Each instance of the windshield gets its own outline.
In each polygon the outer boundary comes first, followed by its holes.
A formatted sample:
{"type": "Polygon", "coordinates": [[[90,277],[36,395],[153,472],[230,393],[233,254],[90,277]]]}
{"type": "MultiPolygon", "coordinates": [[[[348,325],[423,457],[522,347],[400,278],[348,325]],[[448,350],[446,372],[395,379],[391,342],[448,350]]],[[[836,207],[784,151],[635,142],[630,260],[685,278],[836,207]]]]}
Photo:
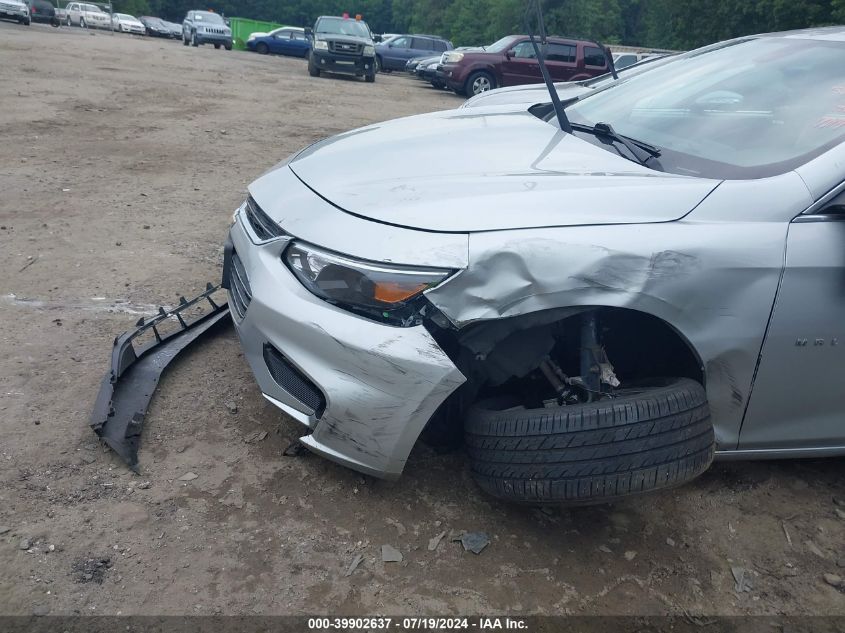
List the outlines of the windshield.
{"type": "Polygon", "coordinates": [[[665,171],[704,177],[738,179],[773,176],[795,168],[845,140],[845,77],[841,71],[845,43],[777,37],[765,37],[738,41],[683,55],[661,66],[616,83],[566,108],[571,122],[592,125],[599,122],[610,123],[618,133],[655,146],[661,150],[660,164],[665,171]]]}
{"type": "Polygon", "coordinates": [[[516,38],[513,36],[506,36],[497,41],[492,44],[482,48],[483,52],[496,53],[502,52],[510,47],[516,38]]]}
{"type": "Polygon", "coordinates": [[[224,24],[223,20],[219,14],[208,12],[197,12],[194,16],[194,20],[207,22],[215,24],[224,24]]]}
{"type": "Polygon", "coordinates": [[[342,35],[358,37],[369,38],[370,34],[369,30],[366,24],[360,21],[350,19],[331,17],[318,19],[315,30],[317,34],[323,34],[342,35]]]}

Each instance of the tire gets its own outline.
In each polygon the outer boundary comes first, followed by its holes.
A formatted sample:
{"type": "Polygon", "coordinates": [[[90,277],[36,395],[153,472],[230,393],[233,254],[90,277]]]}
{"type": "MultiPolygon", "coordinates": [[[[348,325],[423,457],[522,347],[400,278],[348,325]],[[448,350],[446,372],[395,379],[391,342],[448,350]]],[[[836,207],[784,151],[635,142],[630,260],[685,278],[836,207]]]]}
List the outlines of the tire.
{"type": "Polygon", "coordinates": [[[496,80],[491,74],[485,71],[476,71],[470,75],[466,82],[464,90],[467,97],[471,97],[486,91],[491,90],[496,88],[496,80]]]}
{"type": "Polygon", "coordinates": [[[256,47],[256,52],[263,55],[267,55],[269,52],[269,48],[266,43],[260,41],[256,47]]]}
{"type": "Polygon", "coordinates": [[[222,47],[221,46],[219,43],[215,43],[214,46],[215,49],[218,50],[222,47]]]}
{"type": "Polygon", "coordinates": [[[227,51],[231,51],[233,47],[232,44],[228,43],[223,45],[225,50],[227,51]]]}
{"type": "Polygon", "coordinates": [[[189,45],[189,41],[183,32],[182,39],[184,47],[189,45]]]}
{"type": "Polygon", "coordinates": [[[376,55],[375,62],[375,69],[376,73],[383,72],[382,65],[382,59],[380,55],[376,55]]]}
{"type": "Polygon", "coordinates": [[[198,48],[199,44],[195,30],[191,35],[191,45],[198,48]]]}
{"type": "Polygon", "coordinates": [[[474,478],[482,489],[493,496],[513,502],[536,504],[585,505],[608,502],[625,496],[668,488],[686,483],[704,472],[712,462],[715,449],[714,432],[704,389],[699,383],[685,378],[669,378],[652,381],[650,386],[619,391],[615,399],[546,409],[507,408],[514,403],[502,398],[481,401],[470,408],[465,425],[465,439],[474,478]]]}
{"type": "Polygon", "coordinates": [[[79,24],[80,28],[87,28],[86,25],[86,23],[84,17],[80,17],[80,22],[79,24]]]}
{"type": "Polygon", "coordinates": [[[70,27],[72,26],[72,22],[70,16],[68,16],[70,15],[66,16],[66,26],[70,27]]]}
{"type": "Polygon", "coordinates": [[[364,76],[365,82],[370,83],[374,83],[376,77],[375,73],[375,69],[371,74],[367,74],[364,76]]]}
{"type": "Polygon", "coordinates": [[[313,62],[313,57],[309,56],[308,65],[308,72],[311,77],[320,77],[320,71],[313,62]]]}

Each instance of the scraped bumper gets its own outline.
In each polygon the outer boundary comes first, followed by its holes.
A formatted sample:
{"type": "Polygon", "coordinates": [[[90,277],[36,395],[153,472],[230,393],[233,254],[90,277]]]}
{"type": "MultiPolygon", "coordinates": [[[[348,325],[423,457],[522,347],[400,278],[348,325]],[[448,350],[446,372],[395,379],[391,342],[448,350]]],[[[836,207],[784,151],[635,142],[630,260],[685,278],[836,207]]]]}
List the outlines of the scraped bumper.
{"type": "Polygon", "coordinates": [[[240,213],[230,231],[224,275],[233,307],[232,315],[246,357],[265,397],[311,431],[300,439],[309,450],[361,472],[384,478],[398,477],[421,430],[444,399],[466,380],[423,326],[404,328],[388,326],[356,316],[311,295],[293,276],[280,258],[289,241],[288,237],[260,244],[240,213]]]}

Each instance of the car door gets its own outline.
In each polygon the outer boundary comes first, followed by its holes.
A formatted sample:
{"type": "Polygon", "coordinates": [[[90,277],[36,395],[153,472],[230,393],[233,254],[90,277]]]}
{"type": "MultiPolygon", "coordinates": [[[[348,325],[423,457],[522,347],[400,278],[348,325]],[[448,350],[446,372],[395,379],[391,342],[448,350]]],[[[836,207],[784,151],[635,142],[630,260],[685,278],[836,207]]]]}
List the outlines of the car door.
{"type": "Polygon", "coordinates": [[[310,43],[304,33],[300,31],[292,31],[290,42],[291,52],[290,54],[298,56],[306,56],[310,49],[310,43]]]}
{"type": "Polygon", "coordinates": [[[740,433],[739,449],[784,449],[808,447],[845,446],[845,287],[845,182],[831,196],[791,222],[788,233],[784,271],[767,331],[749,403],[740,433]]]}
{"type": "Polygon", "coordinates": [[[506,54],[501,66],[502,86],[508,86],[542,82],[542,77],[532,43],[528,40],[524,40],[515,44],[506,54]]]}
{"type": "Polygon", "coordinates": [[[405,53],[402,67],[404,70],[405,63],[412,58],[433,56],[434,50],[434,44],[433,40],[426,38],[414,37],[412,40],[412,46],[410,50],[405,53]]]}
{"type": "Polygon", "coordinates": [[[410,48],[413,38],[410,36],[400,36],[390,41],[386,46],[382,48],[382,57],[383,67],[388,70],[399,69],[403,69],[408,57],[405,57],[406,50],[410,48]]]}
{"type": "Polygon", "coordinates": [[[70,3],[67,7],[68,20],[74,24],[79,24],[80,14],[79,7],[79,3],[70,3]]]}
{"type": "Polygon", "coordinates": [[[269,50],[274,53],[281,54],[289,54],[290,50],[290,45],[291,31],[288,29],[284,29],[276,32],[271,36],[264,40],[267,41],[269,50]]]}
{"type": "Polygon", "coordinates": [[[570,81],[577,72],[577,44],[568,42],[550,42],[547,47],[545,53],[545,59],[549,74],[554,82],[563,82],[570,81]]]}

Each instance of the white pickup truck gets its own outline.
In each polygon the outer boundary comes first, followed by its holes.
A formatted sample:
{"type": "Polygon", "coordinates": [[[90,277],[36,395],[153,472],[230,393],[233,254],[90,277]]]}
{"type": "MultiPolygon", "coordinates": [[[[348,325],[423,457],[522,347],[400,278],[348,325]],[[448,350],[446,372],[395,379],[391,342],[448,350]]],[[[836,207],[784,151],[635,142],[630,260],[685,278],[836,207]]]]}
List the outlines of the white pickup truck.
{"type": "Polygon", "coordinates": [[[109,14],[104,11],[99,7],[93,4],[78,2],[71,2],[66,7],[66,22],[67,26],[75,25],[84,28],[90,27],[94,28],[111,29],[112,23],[109,14]]]}

